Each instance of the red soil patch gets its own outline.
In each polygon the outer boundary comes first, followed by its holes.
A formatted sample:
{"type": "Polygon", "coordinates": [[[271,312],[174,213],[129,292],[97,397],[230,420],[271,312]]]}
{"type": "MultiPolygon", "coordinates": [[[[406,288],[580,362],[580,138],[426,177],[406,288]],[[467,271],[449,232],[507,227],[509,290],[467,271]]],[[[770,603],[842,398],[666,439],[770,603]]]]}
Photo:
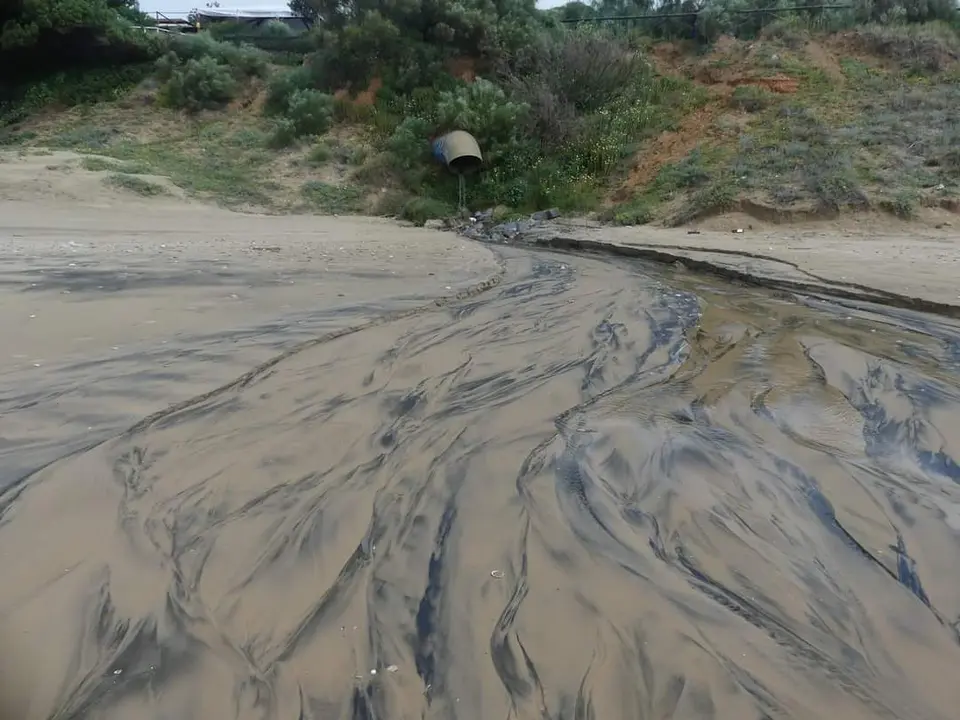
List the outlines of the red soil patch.
{"type": "Polygon", "coordinates": [[[799,85],[798,79],[783,75],[778,75],[769,77],[744,77],[734,78],[726,82],[732,87],[743,85],[751,85],[761,87],[778,94],[792,94],[797,92],[799,85]]]}
{"type": "Polygon", "coordinates": [[[371,81],[366,89],[358,93],[351,99],[349,90],[345,88],[339,90],[334,93],[335,99],[348,101],[355,106],[371,106],[375,104],[377,92],[383,87],[383,82],[381,77],[374,77],[371,81]]]}
{"type": "Polygon", "coordinates": [[[741,85],[752,85],[764,88],[772,92],[783,94],[792,94],[797,92],[799,83],[797,79],[779,73],[771,76],[761,76],[753,74],[752,70],[726,66],[707,66],[698,69],[694,74],[694,80],[700,84],[712,86],[721,93],[741,85]]]}
{"type": "MultiPolygon", "coordinates": [[[[742,43],[730,38],[720,38],[708,57],[693,57],[680,43],[661,43],[650,50],[648,57],[658,73],[665,75],[682,75],[709,89],[713,97],[709,103],[683,119],[676,130],[665,132],[650,142],[636,155],[634,167],[612,196],[614,201],[623,201],[634,195],[638,189],[652,181],[664,165],[680,160],[699,145],[720,133],[714,122],[726,111],[726,100],[737,86],[750,85],[761,87],[778,94],[792,94],[798,91],[799,81],[795,78],[779,73],[767,76],[758,74],[760,64],[754,56],[762,50],[760,45],[742,43]]],[[[820,65],[828,66],[829,62],[827,51],[817,45],[812,54],[822,54],[820,65]]],[[[840,73],[839,64],[834,61],[835,68],[830,69],[840,73]]]]}
{"type": "Polygon", "coordinates": [[[472,83],[476,77],[476,59],[463,56],[458,58],[453,58],[446,63],[446,67],[449,74],[454,77],[468,83],[472,83]]]}
{"type": "Polygon", "coordinates": [[[711,127],[721,108],[717,103],[712,103],[697,110],[683,119],[677,130],[662,133],[637,155],[635,165],[614,195],[614,201],[624,201],[634,194],[637,188],[650,183],[656,176],[664,165],[681,160],[700,144],[710,132],[711,127]]]}

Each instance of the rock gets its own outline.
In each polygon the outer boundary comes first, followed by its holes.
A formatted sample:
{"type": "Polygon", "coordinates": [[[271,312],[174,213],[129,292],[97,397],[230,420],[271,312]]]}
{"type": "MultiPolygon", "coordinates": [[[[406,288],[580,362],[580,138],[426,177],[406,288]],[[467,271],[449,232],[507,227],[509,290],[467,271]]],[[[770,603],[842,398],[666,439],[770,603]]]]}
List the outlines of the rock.
{"type": "Polygon", "coordinates": [[[560,216],[559,210],[555,208],[536,212],[531,215],[531,220],[540,222],[541,221],[551,220],[560,216]]]}

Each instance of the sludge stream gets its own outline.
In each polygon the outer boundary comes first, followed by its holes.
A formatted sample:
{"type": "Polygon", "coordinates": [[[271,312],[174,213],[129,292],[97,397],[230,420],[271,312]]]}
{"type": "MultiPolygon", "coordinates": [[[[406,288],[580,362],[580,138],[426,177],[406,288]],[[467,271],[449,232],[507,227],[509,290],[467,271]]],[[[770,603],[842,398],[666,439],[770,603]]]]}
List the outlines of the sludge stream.
{"type": "MultiPolygon", "coordinates": [[[[622,260],[504,249],[505,274],[497,286],[471,297],[396,317],[309,345],[209,395],[87,443],[75,438],[28,472],[7,447],[0,510],[0,633],[8,675],[0,684],[29,684],[30,706],[21,717],[140,719],[514,718],[662,720],[669,718],[953,718],[960,706],[960,466],[960,329],[953,321],[901,311],[778,294],[622,260]]],[[[92,363],[74,377],[112,372],[92,363]]]]}

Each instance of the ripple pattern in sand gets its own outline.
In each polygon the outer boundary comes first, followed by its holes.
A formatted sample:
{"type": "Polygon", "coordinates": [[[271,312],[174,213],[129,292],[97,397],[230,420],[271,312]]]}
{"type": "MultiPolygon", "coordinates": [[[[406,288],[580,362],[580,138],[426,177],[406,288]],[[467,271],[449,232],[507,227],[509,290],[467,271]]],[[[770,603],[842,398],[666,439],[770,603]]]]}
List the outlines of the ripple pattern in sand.
{"type": "Polygon", "coordinates": [[[960,704],[958,621],[960,617],[960,386],[956,326],[916,316],[720,287],[681,274],[667,279],[628,264],[560,255],[516,253],[500,286],[471,299],[393,320],[305,348],[175,412],[161,414],[85,451],[70,455],[12,483],[0,497],[0,632],[30,688],[29,717],[129,719],[528,718],[624,720],[680,718],[952,718],[960,704]]]}

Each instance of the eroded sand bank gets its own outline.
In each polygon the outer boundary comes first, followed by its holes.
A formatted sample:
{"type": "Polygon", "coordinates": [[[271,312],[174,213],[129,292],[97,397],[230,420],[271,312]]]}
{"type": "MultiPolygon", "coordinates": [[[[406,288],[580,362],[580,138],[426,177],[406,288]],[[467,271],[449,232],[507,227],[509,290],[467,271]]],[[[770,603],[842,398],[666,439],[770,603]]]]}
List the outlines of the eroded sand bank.
{"type": "Polygon", "coordinates": [[[703,230],[599,226],[574,220],[543,224],[515,238],[546,247],[604,252],[662,263],[681,262],[697,270],[714,273],[734,279],[756,280],[763,284],[800,291],[822,292],[841,297],[867,299],[882,303],[955,315],[960,314],[960,293],[955,279],[960,270],[960,234],[952,223],[936,227],[908,224],[871,216],[857,221],[808,223],[797,227],[751,227],[744,217],[716,221],[703,230]],[[717,224],[735,229],[717,229],[717,224]]]}
{"type": "Polygon", "coordinates": [[[9,717],[147,720],[387,718],[810,719],[953,719],[959,705],[960,524],[960,326],[947,318],[735,286],[666,265],[478,244],[374,221],[313,218],[251,218],[189,205],[130,202],[112,194],[93,203],[3,203],[0,323],[16,346],[0,365],[0,707],[9,717]]]}

